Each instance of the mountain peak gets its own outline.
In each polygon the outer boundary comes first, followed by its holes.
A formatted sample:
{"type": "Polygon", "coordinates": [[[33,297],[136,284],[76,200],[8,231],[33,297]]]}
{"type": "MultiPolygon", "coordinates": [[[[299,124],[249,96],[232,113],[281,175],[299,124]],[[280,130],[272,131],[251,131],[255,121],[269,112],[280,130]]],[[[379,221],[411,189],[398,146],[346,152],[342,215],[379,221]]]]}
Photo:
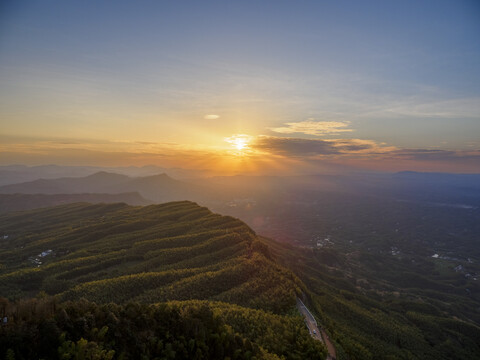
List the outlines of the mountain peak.
{"type": "Polygon", "coordinates": [[[85,178],[92,179],[114,179],[112,178],[121,179],[128,179],[129,177],[125,175],[103,171],[99,171],[99,172],[94,173],[85,177],[85,178]]]}

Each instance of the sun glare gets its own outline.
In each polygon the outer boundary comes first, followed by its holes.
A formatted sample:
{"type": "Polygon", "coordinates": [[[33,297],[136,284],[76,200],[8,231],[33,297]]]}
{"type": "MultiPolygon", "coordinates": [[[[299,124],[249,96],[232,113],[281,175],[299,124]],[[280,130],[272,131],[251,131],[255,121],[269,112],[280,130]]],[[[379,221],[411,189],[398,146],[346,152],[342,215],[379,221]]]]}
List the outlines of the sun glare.
{"type": "Polygon", "coordinates": [[[237,138],[233,143],[234,147],[238,150],[243,150],[247,145],[247,140],[242,138],[237,138]]]}
{"type": "Polygon", "coordinates": [[[223,139],[227,142],[236,150],[240,153],[241,153],[249,148],[249,144],[251,140],[251,136],[243,134],[239,134],[223,139]]]}

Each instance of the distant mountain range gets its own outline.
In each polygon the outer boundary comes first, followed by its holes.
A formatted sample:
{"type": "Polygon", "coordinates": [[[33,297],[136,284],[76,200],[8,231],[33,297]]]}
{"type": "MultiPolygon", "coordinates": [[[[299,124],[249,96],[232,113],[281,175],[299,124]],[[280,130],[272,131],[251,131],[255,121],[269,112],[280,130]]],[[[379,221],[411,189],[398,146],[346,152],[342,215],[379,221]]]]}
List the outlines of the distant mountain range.
{"type": "Polygon", "coordinates": [[[149,176],[161,173],[165,173],[177,179],[181,179],[196,178],[205,176],[206,171],[200,170],[194,170],[178,168],[166,168],[152,165],[137,167],[138,166],[116,167],[75,166],[45,165],[36,166],[14,165],[0,166],[0,186],[25,182],[41,179],[53,179],[65,177],[83,177],[94,174],[101,171],[126,175],[133,177],[138,177],[149,176]]]}
{"type": "Polygon", "coordinates": [[[108,194],[93,194],[89,193],[83,194],[54,194],[50,195],[42,194],[0,194],[0,212],[19,211],[28,210],[32,209],[59,205],[78,202],[99,203],[125,203],[131,205],[149,205],[151,202],[142,197],[138,192],[130,192],[132,193],[108,194]]]}
{"type": "Polygon", "coordinates": [[[130,192],[137,192],[142,196],[150,200],[157,202],[164,202],[177,200],[196,199],[201,190],[194,185],[175,180],[165,174],[134,178],[129,176],[101,171],[91,175],[83,177],[67,177],[55,179],[42,179],[16,184],[5,185],[0,187],[0,194],[72,194],[95,193],[116,194],[130,192]]]}

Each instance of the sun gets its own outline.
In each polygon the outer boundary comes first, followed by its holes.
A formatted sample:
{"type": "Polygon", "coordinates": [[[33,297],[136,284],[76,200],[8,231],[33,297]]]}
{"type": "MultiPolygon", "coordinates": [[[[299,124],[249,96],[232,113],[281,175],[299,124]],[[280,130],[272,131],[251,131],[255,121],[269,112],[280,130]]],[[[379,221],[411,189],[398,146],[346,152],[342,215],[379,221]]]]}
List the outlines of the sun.
{"type": "Polygon", "coordinates": [[[238,150],[243,150],[247,145],[248,144],[248,140],[243,138],[236,138],[233,142],[233,146],[238,150]]]}
{"type": "Polygon", "coordinates": [[[252,137],[248,135],[244,134],[237,134],[230,137],[225,138],[224,140],[230,144],[234,149],[238,151],[241,155],[244,151],[249,149],[249,145],[251,141],[252,137]]]}

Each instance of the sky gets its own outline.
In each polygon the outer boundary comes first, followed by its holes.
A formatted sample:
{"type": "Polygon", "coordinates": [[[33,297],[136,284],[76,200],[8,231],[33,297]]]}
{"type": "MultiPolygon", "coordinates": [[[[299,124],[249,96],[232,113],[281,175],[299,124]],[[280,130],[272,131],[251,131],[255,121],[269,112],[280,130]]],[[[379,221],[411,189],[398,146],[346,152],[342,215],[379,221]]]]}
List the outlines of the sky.
{"type": "Polygon", "coordinates": [[[352,169],[386,171],[480,172],[480,2],[475,0],[433,1],[143,1],[64,1],[58,0],[20,1],[6,0],[0,4],[0,164],[22,164],[99,165],[103,166],[154,165],[200,169],[212,174],[269,174],[318,173],[352,169]]]}

